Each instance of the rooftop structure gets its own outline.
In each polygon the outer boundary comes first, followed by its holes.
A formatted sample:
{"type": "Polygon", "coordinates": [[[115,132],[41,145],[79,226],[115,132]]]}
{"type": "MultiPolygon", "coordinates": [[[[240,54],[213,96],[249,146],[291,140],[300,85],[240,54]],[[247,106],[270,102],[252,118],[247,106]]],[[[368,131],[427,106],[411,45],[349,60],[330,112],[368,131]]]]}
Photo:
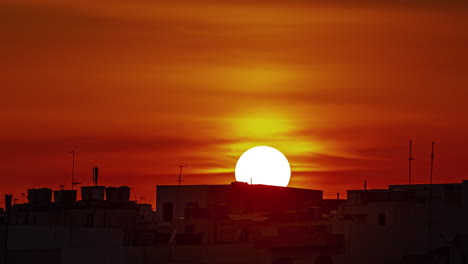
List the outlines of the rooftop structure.
{"type": "Polygon", "coordinates": [[[151,211],[151,205],[129,201],[129,188],[94,186],[81,188],[81,200],[76,200],[78,192],[69,190],[31,189],[28,193],[29,203],[9,205],[10,227],[9,251],[15,260],[23,258],[43,260],[58,260],[50,263],[74,263],[76,254],[80,255],[80,259],[89,263],[115,262],[124,264],[169,263],[306,263],[347,264],[402,263],[406,264],[431,263],[436,260],[461,264],[468,259],[468,180],[460,183],[409,185],[391,185],[386,189],[348,191],[348,200],[323,199],[322,191],[295,188],[254,185],[236,182],[229,185],[169,185],[157,186],[157,212],[151,211]],[[25,237],[29,239],[27,244],[21,242],[25,237]],[[116,251],[120,257],[114,259],[116,251]]]}
{"type": "Polygon", "coordinates": [[[170,221],[175,218],[176,219],[184,218],[194,208],[210,208],[217,207],[224,211],[223,214],[244,214],[262,212],[268,212],[286,210],[304,209],[311,207],[318,206],[322,200],[323,195],[323,191],[285,187],[280,187],[264,185],[250,185],[246,183],[238,182],[234,182],[229,185],[159,185],[156,190],[157,210],[162,221],[170,221]]]}

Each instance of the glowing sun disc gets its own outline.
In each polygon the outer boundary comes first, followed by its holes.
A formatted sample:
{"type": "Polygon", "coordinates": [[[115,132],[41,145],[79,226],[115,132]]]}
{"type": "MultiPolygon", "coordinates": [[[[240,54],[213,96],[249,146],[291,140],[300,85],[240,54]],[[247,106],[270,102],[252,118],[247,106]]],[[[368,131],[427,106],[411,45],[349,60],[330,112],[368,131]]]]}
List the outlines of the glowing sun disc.
{"type": "Polygon", "coordinates": [[[260,184],[286,187],[290,181],[291,171],[289,163],[286,157],[281,152],[274,148],[266,146],[258,146],[248,150],[243,153],[237,162],[235,172],[236,181],[256,184],[260,184]]]}

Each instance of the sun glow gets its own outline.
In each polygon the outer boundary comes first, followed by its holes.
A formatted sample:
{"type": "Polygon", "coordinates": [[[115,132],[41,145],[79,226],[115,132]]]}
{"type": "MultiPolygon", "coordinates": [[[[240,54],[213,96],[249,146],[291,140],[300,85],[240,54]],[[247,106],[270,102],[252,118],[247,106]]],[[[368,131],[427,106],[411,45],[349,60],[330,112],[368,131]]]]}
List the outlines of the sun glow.
{"type": "Polygon", "coordinates": [[[290,165],[286,157],[279,151],[274,148],[266,146],[258,146],[248,150],[241,155],[236,165],[235,172],[236,180],[240,182],[245,182],[253,184],[261,184],[286,187],[288,185],[291,175],[290,165]]]}

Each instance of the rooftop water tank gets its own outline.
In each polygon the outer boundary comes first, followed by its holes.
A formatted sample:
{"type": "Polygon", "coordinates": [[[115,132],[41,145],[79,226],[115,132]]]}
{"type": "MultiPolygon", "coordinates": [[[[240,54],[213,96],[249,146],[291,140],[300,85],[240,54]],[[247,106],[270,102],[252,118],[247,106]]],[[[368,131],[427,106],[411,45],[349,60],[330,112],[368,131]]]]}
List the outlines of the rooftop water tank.
{"type": "Polygon", "coordinates": [[[104,193],[105,187],[103,186],[84,186],[82,187],[81,188],[81,200],[86,201],[103,201],[104,199],[104,193]]]}
{"type": "Polygon", "coordinates": [[[77,192],[76,190],[57,190],[59,191],[54,191],[54,202],[57,204],[69,204],[74,203],[76,202],[77,192]]]}
{"type": "Polygon", "coordinates": [[[130,188],[126,186],[121,186],[119,189],[118,197],[120,202],[128,202],[130,199],[130,188]]]}
{"type": "Polygon", "coordinates": [[[81,188],[81,196],[83,201],[103,201],[104,199],[104,195],[105,187],[103,186],[84,186],[82,187],[81,188]]]}
{"type": "Polygon", "coordinates": [[[107,187],[105,191],[106,191],[106,201],[113,202],[118,202],[119,200],[119,188],[113,187],[107,187]]]}
{"type": "Polygon", "coordinates": [[[39,189],[28,189],[28,202],[31,204],[44,204],[51,203],[52,199],[52,190],[48,188],[41,188],[39,189]]]}

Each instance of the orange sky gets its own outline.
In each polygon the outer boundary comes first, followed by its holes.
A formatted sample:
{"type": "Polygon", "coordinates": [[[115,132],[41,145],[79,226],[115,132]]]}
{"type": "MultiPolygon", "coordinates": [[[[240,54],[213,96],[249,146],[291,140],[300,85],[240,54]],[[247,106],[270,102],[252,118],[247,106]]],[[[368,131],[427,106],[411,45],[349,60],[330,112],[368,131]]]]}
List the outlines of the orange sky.
{"type": "Polygon", "coordinates": [[[76,178],[84,185],[91,184],[91,167],[100,166],[102,185],[128,185],[135,189],[135,197],[141,202],[154,203],[156,184],[176,184],[179,163],[189,163],[184,173],[184,184],[227,184],[234,181],[234,168],[238,157],[251,146],[264,145],[274,146],[286,155],[292,166],[291,187],[323,189],[327,198],[350,189],[361,188],[366,178],[370,189],[407,182],[407,151],[409,138],[414,140],[414,182],[428,182],[431,140],[436,141],[435,182],[455,182],[467,177],[468,116],[468,8],[457,1],[294,1],[187,1],[120,1],[46,0],[7,0],[0,3],[1,92],[0,101],[0,165],[2,181],[0,193],[12,193],[22,201],[21,193],[32,187],[70,188],[71,155],[66,152],[76,145],[76,178]]]}

